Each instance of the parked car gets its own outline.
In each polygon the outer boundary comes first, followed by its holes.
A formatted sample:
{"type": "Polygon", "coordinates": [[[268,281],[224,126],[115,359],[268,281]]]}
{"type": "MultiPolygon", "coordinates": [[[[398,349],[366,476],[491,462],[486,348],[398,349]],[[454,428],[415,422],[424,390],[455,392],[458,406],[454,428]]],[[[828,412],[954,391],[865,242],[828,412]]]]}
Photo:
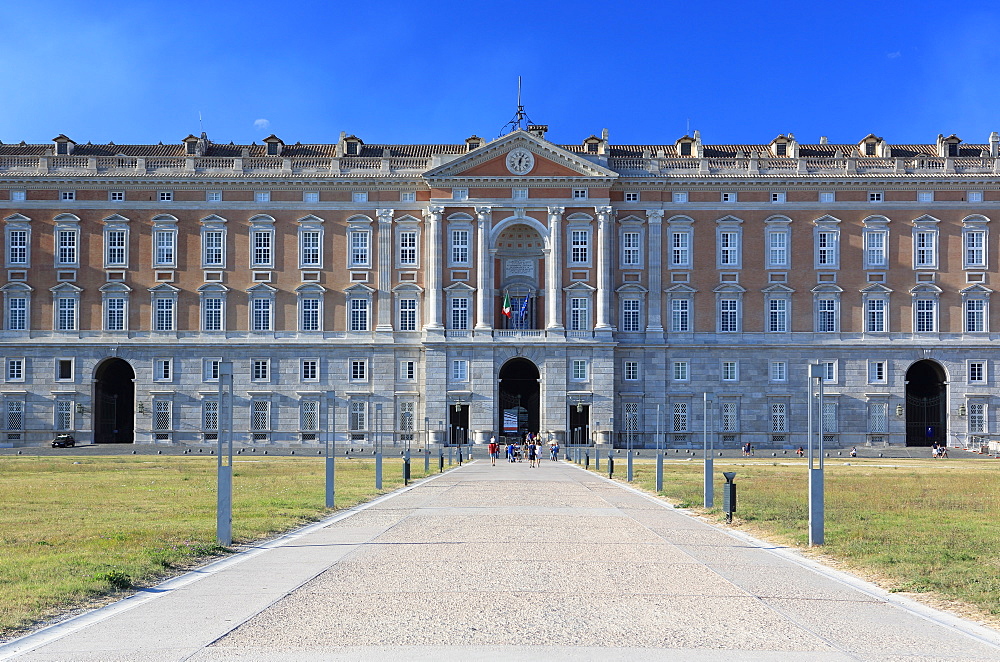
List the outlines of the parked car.
{"type": "Polygon", "coordinates": [[[72,434],[57,434],[52,442],[52,448],[60,448],[75,447],[75,439],[72,434]]]}

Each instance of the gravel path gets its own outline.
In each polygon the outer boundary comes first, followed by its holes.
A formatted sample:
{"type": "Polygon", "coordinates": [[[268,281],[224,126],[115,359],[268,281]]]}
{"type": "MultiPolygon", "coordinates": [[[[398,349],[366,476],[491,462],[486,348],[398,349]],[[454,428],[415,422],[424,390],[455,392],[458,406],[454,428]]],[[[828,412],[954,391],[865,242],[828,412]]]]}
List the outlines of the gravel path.
{"type": "Polygon", "coordinates": [[[161,589],[161,595],[103,618],[96,612],[92,624],[20,646],[18,660],[336,660],[549,659],[568,660],[1000,660],[1000,635],[889,594],[848,576],[815,565],[786,550],[776,550],[705,524],[639,493],[564,463],[542,462],[541,468],[477,461],[379,501],[350,516],[318,525],[281,545],[205,572],[199,580],[161,589]]]}

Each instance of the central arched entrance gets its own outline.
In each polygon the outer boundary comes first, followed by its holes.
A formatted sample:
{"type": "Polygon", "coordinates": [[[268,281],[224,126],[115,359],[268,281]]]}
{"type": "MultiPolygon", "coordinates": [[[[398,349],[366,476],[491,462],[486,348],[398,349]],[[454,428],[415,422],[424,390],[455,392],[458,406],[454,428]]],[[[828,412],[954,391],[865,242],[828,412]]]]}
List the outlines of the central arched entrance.
{"type": "Polygon", "coordinates": [[[540,373],[534,363],[524,358],[514,358],[505,363],[501,368],[499,375],[499,418],[498,425],[503,436],[523,436],[527,431],[539,433],[540,413],[540,388],[539,383],[540,373]]]}
{"type": "Polygon", "coordinates": [[[105,361],[98,367],[95,376],[93,407],[93,430],[95,443],[134,443],[134,401],[135,389],[134,384],[135,374],[128,362],[118,358],[113,358],[105,361]]]}
{"type": "Polygon", "coordinates": [[[906,446],[930,446],[935,443],[942,445],[946,444],[945,414],[946,398],[946,376],[942,367],[936,362],[928,360],[921,360],[910,366],[906,373],[906,446]]]}

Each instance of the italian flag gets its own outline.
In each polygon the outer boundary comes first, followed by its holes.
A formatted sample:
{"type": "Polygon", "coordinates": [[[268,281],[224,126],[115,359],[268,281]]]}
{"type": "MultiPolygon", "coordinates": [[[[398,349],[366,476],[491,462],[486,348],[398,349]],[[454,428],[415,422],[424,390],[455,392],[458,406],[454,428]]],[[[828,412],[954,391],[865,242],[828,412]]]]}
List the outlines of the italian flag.
{"type": "Polygon", "coordinates": [[[509,294],[505,293],[502,306],[502,314],[509,318],[511,317],[512,309],[509,294]]]}

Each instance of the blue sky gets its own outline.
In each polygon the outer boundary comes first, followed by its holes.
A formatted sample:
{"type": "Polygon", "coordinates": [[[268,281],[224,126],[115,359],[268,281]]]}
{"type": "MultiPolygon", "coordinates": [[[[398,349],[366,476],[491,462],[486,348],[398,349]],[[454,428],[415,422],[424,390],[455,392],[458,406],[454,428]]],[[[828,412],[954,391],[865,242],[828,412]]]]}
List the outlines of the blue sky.
{"type": "Polygon", "coordinates": [[[992,2],[655,2],[607,1],[407,2],[157,2],[47,1],[0,4],[0,141],[45,142],[62,132],[79,142],[171,143],[199,130],[199,111],[211,140],[250,142],[274,133],[287,142],[333,142],[343,130],[371,143],[459,142],[473,133],[493,139],[515,112],[517,76],[523,76],[523,102],[532,121],[550,125],[549,139],[573,144],[608,127],[612,143],[671,143],[690,129],[700,129],[705,143],[766,142],[779,133],[794,132],[799,141],[856,142],[870,131],[895,143],[932,142],[938,133],[955,133],[968,142],[984,142],[992,130],[1000,131],[1000,48],[996,47],[1000,3],[992,2]]]}

